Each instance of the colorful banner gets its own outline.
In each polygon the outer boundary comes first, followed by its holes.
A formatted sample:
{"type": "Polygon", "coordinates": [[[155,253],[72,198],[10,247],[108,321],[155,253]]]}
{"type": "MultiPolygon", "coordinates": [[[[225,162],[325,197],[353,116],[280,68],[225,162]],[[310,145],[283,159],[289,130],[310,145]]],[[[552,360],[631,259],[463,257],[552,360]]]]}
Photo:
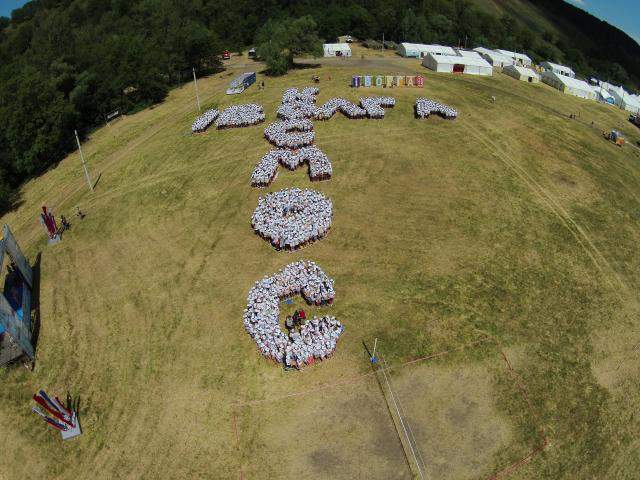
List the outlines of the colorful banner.
{"type": "Polygon", "coordinates": [[[358,75],[352,77],[351,85],[353,88],[368,87],[388,88],[397,87],[407,87],[424,88],[424,77],[420,75],[402,76],[398,75],[394,76],[388,75],[358,75]]]}

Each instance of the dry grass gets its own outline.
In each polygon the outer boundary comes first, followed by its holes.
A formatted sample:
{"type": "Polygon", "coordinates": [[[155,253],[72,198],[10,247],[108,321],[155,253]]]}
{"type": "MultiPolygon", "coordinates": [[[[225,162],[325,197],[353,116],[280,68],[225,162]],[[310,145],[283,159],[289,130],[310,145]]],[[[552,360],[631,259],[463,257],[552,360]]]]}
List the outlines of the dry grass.
{"type": "MultiPolygon", "coordinates": [[[[345,477],[374,464],[392,479],[404,461],[392,443],[393,431],[373,387],[298,400],[268,403],[241,413],[243,456],[238,456],[231,420],[236,401],[271,399],[368,373],[361,342],[380,337],[391,362],[457,347],[486,331],[521,353],[517,364],[541,422],[550,435],[551,448],[515,474],[515,478],[604,478],[604,472],[622,473],[634,455],[632,432],[640,427],[633,414],[640,400],[613,392],[593,374],[593,332],[608,329],[612,346],[637,330],[640,221],[638,151],[604,142],[599,130],[626,124],[621,111],[563,95],[543,85],[531,86],[498,74],[495,78],[453,77],[426,72],[417,62],[388,55],[381,59],[332,61],[276,79],[267,78],[264,92],[252,86],[241,98],[224,96],[230,72],[202,80],[199,87],[206,106],[256,101],[264,106],[270,122],[286,86],[306,86],[313,73],[321,75],[320,102],[337,95],[356,100],[362,94],[391,93],[399,102],[383,121],[349,121],[341,116],[316,125],[317,143],[333,160],[334,179],[312,185],[332,198],[336,215],[329,237],[297,253],[278,253],[253,234],[248,223],[260,192],[249,187],[252,167],[269,148],[260,127],[188,135],[194,113],[192,84],[175,90],[163,104],[96,131],[84,147],[92,173],[102,173],[95,194],[88,194],[76,153],[22,189],[22,206],[4,217],[30,258],[42,252],[41,330],[35,373],[18,368],[0,370],[0,427],[3,449],[0,471],[5,478],[237,478],[241,465],[254,478],[268,472],[276,478],[297,467],[302,477],[340,476],[328,467],[337,459],[345,461],[345,477]],[[241,325],[247,291],[255,280],[300,257],[315,260],[336,280],[337,300],[331,310],[347,327],[334,359],[300,373],[285,373],[262,359],[241,325]],[[65,444],[29,413],[29,397],[38,387],[82,396],[83,437],[65,444]],[[425,89],[353,91],[346,85],[365,67],[372,73],[420,72],[427,76],[425,89]],[[70,217],[78,203],[87,213],[56,247],[47,247],[36,213],[44,202],[70,217]],[[423,94],[457,107],[462,115],[455,121],[413,119],[413,101],[423,94]],[[308,436],[315,425],[320,441],[306,441],[299,456],[284,455],[282,443],[296,431],[308,436]],[[322,408],[341,425],[316,421],[322,408]],[[570,112],[580,113],[579,122],[567,119],[570,112]]],[[[451,400],[464,409],[463,381],[478,373],[473,389],[482,399],[475,412],[504,434],[486,453],[494,459],[513,459],[513,450],[532,444],[537,434],[521,407],[522,397],[497,376],[490,392],[483,357],[463,356],[454,364],[427,374],[437,385],[451,384],[448,396],[432,392],[435,412],[441,412],[451,400]]],[[[305,171],[282,172],[270,190],[309,184],[305,171]]],[[[472,476],[474,466],[445,455],[453,471],[472,476]]],[[[640,129],[624,126],[631,141],[638,140],[640,129]]],[[[243,60],[236,58],[232,72],[244,71],[243,60]]],[[[601,349],[603,359],[614,350],[601,349]]]]}

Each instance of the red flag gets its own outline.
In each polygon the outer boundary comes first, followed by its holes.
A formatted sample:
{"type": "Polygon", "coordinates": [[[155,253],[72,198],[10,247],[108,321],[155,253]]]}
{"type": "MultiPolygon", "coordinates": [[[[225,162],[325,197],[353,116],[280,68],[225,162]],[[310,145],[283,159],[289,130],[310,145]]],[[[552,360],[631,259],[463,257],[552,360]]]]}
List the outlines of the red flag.
{"type": "Polygon", "coordinates": [[[73,424],[69,421],[65,419],[63,415],[49,407],[49,406],[45,400],[41,397],[35,394],[33,396],[34,401],[35,401],[40,405],[48,412],[55,417],[67,424],[71,426],[73,426],[73,424]]]}

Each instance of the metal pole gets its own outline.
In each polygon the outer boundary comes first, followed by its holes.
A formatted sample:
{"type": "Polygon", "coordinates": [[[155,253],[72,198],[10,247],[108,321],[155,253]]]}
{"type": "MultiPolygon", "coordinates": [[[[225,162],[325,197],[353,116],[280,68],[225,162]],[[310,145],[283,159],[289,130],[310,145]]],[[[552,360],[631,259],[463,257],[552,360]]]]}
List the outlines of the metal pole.
{"type": "Polygon", "coordinates": [[[194,83],[195,87],[196,96],[198,112],[202,111],[201,110],[201,108],[199,96],[197,81],[195,69],[196,68],[192,67],[194,83]]]}
{"type": "Polygon", "coordinates": [[[77,143],[81,159],[81,161],[84,171],[87,182],[91,191],[92,193],[93,191],[93,186],[91,182],[89,174],[83,153],[77,130],[74,130],[77,143]]]}
{"type": "Polygon", "coordinates": [[[375,337],[373,352],[371,358],[373,361],[376,358],[375,355],[377,344],[378,339],[376,338],[375,337]]]}

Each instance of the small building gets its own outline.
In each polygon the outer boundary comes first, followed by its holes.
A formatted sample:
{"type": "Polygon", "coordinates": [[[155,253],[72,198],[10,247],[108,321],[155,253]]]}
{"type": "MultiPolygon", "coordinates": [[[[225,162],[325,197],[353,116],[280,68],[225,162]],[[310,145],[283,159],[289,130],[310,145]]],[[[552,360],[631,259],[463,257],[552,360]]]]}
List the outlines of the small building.
{"type": "Polygon", "coordinates": [[[352,52],[350,47],[348,43],[335,43],[331,44],[323,44],[324,57],[348,57],[352,56],[352,52]]]}
{"type": "Polygon", "coordinates": [[[436,55],[429,53],[423,60],[422,65],[437,72],[454,73],[488,76],[493,75],[493,67],[485,60],[478,55],[478,57],[473,57],[454,55],[436,55]]]}
{"type": "Polygon", "coordinates": [[[226,92],[228,95],[233,94],[240,94],[244,92],[244,90],[256,82],[256,72],[246,72],[237,77],[231,81],[230,85],[226,92]]]}
{"type": "Polygon", "coordinates": [[[398,52],[402,57],[419,58],[423,58],[430,53],[437,55],[450,55],[455,56],[456,54],[455,50],[451,47],[438,45],[417,44],[404,42],[398,45],[398,52]]]}
{"type": "Polygon", "coordinates": [[[575,78],[575,72],[569,67],[561,65],[547,61],[540,63],[540,66],[546,71],[550,71],[557,74],[557,75],[561,75],[572,78],[575,78]]]}
{"type": "Polygon", "coordinates": [[[519,80],[531,83],[539,83],[540,79],[539,75],[532,69],[516,65],[507,65],[502,71],[506,74],[518,80],[519,80]]]}
{"type": "Polygon", "coordinates": [[[597,95],[593,87],[584,81],[563,75],[560,75],[552,71],[544,71],[542,74],[542,81],[564,93],[586,99],[595,100],[597,95]]]}
{"type": "Polygon", "coordinates": [[[489,49],[482,47],[478,47],[472,50],[478,53],[489,63],[495,68],[503,68],[510,65],[514,65],[516,63],[514,59],[507,55],[505,55],[494,50],[489,49]]]}
{"type": "Polygon", "coordinates": [[[514,64],[522,66],[529,67],[532,65],[532,60],[526,54],[515,52],[499,49],[495,50],[499,53],[509,57],[514,61],[514,64]]]}

